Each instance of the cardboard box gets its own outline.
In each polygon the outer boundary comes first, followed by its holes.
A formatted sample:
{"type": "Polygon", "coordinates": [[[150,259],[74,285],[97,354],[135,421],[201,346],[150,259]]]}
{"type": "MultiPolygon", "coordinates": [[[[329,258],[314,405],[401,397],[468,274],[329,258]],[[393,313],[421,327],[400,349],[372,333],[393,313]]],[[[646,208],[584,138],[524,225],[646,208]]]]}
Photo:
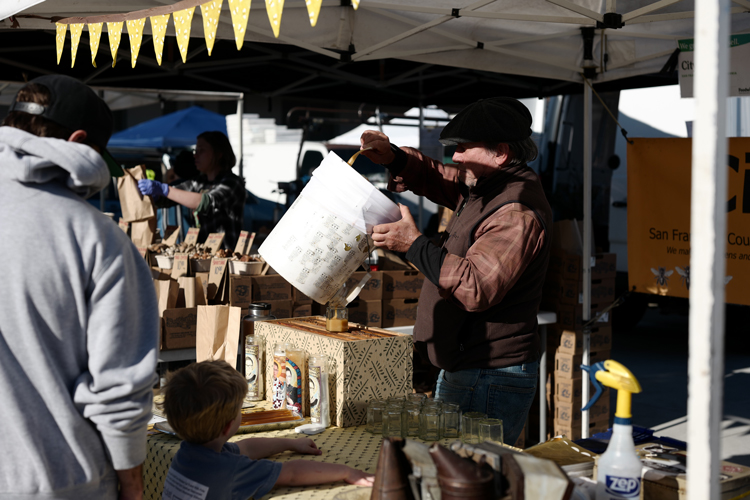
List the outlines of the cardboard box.
{"type": "Polygon", "coordinates": [[[403,326],[410,326],[415,324],[417,312],[418,298],[411,298],[409,299],[391,299],[382,301],[382,327],[385,328],[403,326]]]}
{"type": "MultiPolygon", "coordinates": [[[[564,280],[549,279],[545,282],[543,295],[544,293],[545,302],[565,304],[583,304],[583,285],[582,281],[576,280],[564,280]]],[[[592,280],[591,287],[591,301],[595,303],[608,304],[614,301],[615,295],[615,278],[609,278],[603,279],[592,280]]]]}
{"type": "Polygon", "coordinates": [[[275,275],[252,276],[252,301],[255,302],[261,301],[265,302],[283,300],[292,300],[292,286],[281,276],[277,274],[275,275]]]}
{"type": "Polygon", "coordinates": [[[229,288],[229,305],[246,309],[253,302],[252,297],[252,277],[245,275],[230,275],[229,288]]]}
{"type": "Polygon", "coordinates": [[[196,346],[197,308],[177,308],[175,309],[168,309],[163,312],[162,339],[164,349],[172,349],[191,348],[196,346]]]}
{"type": "Polygon", "coordinates": [[[309,297],[297,289],[292,285],[292,300],[295,304],[299,305],[308,304],[312,304],[313,300],[309,297]]]}
{"type": "MultiPolygon", "coordinates": [[[[685,473],[677,472],[685,467],[679,464],[665,470],[664,466],[658,469],[650,466],[648,460],[643,460],[644,470],[642,481],[642,500],[686,500],[688,487],[685,473]]],[[[721,500],[726,500],[743,498],[747,497],[750,490],[750,467],[723,461],[720,466],[720,482],[719,487],[721,500]]],[[[644,443],[636,446],[636,450],[652,447],[657,451],[662,451],[660,446],[653,443],[644,443]]],[[[667,447],[666,451],[680,455],[687,455],[687,451],[679,451],[667,447]]]]}
{"type": "MultiPolygon", "coordinates": [[[[555,403],[555,421],[559,422],[562,426],[571,426],[580,425],[582,418],[582,404],[578,402],[563,401],[556,398],[555,403]]],[[[590,422],[609,422],[610,412],[610,399],[602,395],[592,407],[588,409],[590,422]]]]}
{"type": "MultiPolygon", "coordinates": [[[[273,359],[273,348],[275,344],[288,342],[311,353],[327,354],[330,364],[329,379],[331,390],[332,423],[340,428],[366,424],[366,409],[369,401],[403,396],[412,392],[413,348],[411,336],[369,327],[364,335],[351,326],[345,337],[325,332],[325,318],[320,317],[266,321],[255,323],[255,332],[265,340],[266,360],[273,359]]],[[[272,400],[273,363],[266,363],[266,400],[272,400]]]]}
{"type": "MultiPolygon", "coordinates": [[[[548,270],[548,276],[556,277],[553,279],[573,280],[577,281],[582,279],[582,256],[557,250],[551,252],[548,270]]],[[[591,280],[604,280],[616,277],[616,254],[612,253],[599,253],[591,256],[591,280]]]]}
{"type": "MultiPolygon", "coordinates": [[[[371,301],[372,300],[382,300],[383,296],[383,271],[370,271],[371,277],[360,292],[357,298],[363,300],[371,301]]],[[[361,272],[354,272],[349,278],[346,283],[346,286],[350,289],[356,286],[364,277],[366,273],[363,271],[361,272]]]]}
{"type": "Polygon", "coordinates": [[[390,271],[383,271],[383,285],[382,298],[384,301],[388,299],[395,299],[418,298],[425,278],[423,274],[415,270],[408,270],[396,271],[392,270],[390,271]]]}
{"type": "MultiPolygon", "coordinates": [[[[582,331],[578,331],[566,329],[562,329],[556,326],[548,328],[548,339],[551,338],[556,344],[561,352],[572,354],[582,354],[583,350],[583,335],[582,331]]],[[[612,330],[610,326],[605,327],[595,327],[591,329],[590,338],[590,351],[612,350],[612,330]]]]}
{"type": "Polygon", "coordinates": [[[347,305],[349,322],[352,322],[367,326],[378,327],[382,327],[382,301],[378,300],[364,300],[358,298],[347,305]]]}
{"type": "Polygon", "coordinates": [[[270,314],[278,319],[282,319],[291,318],[293,313],[293,302],[290,300],[269,300],[265,302],[271,305],[271,310],[270,314]]]}
{"type": "MultiPolygon", "coordinates": [[[[582,393],[582,377],[571,379],[560,378],[555,380],[554,389],[554,396],[556,400],[567,403],[571,403],[578,406],[579,408],[583,406],[582,393]]],[[[608,387],[603,387],[603,392],[599,399],[605,399],[610,400],[610,391],[608,387]]],[[[594,389],[591,388],[590,393],[590,397],[593,397],[594,389]]]]}
{"type": "Polygon", "coordinates": [[[307,303],[301,304],[293,303],[292,308],[292,317],[304,317],[312,315],[312,303],[307,303]]]}
{"type": "MultiPolygon", "coordinates": [[[[562,352],[558,349],[555,354],[555,368],[554,372],[555,380],[564,379],[570,379],[581,378],[582,372],[580,366],[582,363],[582,354],[573,354],[562,352]]],[[[604,350],[600,351],[590,351],[590,364],[609,359],[611,354],[611,350],[604,350]]]]}
{"type": "MultiPolygon", "coordinates": [[[[568,304],[557,304],[554,308],[557,315],[557,326],[562,328],[581,331],[583,327],[583,306],[579,304],[574,305],[568,304]]],[[[594,323],[591,327],[611,326],[611,313],[607,312],[594,323]]],[[[610,303],[591,303],[591,318],[595,318],[598,312],[604,309],[610,303]]]]}

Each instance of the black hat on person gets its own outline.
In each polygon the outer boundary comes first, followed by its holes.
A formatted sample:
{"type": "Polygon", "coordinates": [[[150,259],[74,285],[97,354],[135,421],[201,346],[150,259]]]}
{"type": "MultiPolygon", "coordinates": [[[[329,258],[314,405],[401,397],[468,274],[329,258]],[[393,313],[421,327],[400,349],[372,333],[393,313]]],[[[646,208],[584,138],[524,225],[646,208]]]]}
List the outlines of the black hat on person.
{"type": "Polygon", "coordinates": [[[10,111],[19,111],[42,116],[72,131],[83,130],[88,134],[86,141],[98,147],[102,157],[106,162],[112,176],[118,177],[123,175],[122,168],[107,151],[106,147],[113,130],[113,119],[111,111],[106,103],[88,86],[73,78],[63,75],[46,75],[34,79],[29,82],[44,86],[50,91],[50,104],[46,106],[30,102],[17,102],[16,97],[10,107],[10,111]]]}
{"type": "Polygon", "coordinates": [[[526,106],[516,99],[505,97],[497,97],[493,98],[482,99],[468,106],[459,112],[444,128],[440,135],[440,141],[443,145],[448,146],[470,142],[499,143],[517,142],[526,139],[531,136],[532,117],[526,106]]]}

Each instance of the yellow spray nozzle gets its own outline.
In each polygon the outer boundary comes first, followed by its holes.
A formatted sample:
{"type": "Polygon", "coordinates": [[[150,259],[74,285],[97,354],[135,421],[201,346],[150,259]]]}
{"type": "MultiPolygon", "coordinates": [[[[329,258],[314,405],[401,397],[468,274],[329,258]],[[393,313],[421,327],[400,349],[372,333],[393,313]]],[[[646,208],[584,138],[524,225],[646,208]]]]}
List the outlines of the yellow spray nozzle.
{"type": "Polygon", "coordinates": [[[581,366],[588,371],[590,376],[591,382],[596,386],[596,394],[583,409],[585,410],[591,407],[601,394],[601,385],[609,387],[618,391],[617,396],[617,406],[615,416],[616,418],[627,419],[631,419],[631,393],[640,393],[642,389],[638,381],[632,373],[625,366],[618,362],[613,360],[607,360],[595,364],[590,367],[581,366]]]}
{"type": "Polygon", "coordinates": [[[639,383],[632,373],[625,366],[618,362],[613,360],[607,360],[603,362],[604,366],[607,371],[597,371],[595,375],[597,380],[606,386],[613,388],[619,391],[622,390],[632,393],[641,393],[641,387],[639,383]]]}

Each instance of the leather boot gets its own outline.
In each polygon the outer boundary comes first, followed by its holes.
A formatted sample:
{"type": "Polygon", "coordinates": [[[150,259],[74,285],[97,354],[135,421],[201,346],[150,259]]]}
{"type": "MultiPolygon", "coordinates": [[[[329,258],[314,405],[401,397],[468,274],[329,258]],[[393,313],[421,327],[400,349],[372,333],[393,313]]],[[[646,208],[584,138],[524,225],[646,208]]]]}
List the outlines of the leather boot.
{"type": "Polygon", "coordinates": [[[371,495],[371,500],[414,500],[414,498],[408,477],[411,472],[411,466],[403,451],[404,439],[391,437],[383,439],[379,456],[376,473],[371,495]]]}
{"type": "Polygon", "coordinates": [[[494,475],[487,464],[480,465],[472,461],[461,457],[436,443],[429,449],[437,470],[438,482],[441,489],[442,500],[494,500],[494,475]]]}

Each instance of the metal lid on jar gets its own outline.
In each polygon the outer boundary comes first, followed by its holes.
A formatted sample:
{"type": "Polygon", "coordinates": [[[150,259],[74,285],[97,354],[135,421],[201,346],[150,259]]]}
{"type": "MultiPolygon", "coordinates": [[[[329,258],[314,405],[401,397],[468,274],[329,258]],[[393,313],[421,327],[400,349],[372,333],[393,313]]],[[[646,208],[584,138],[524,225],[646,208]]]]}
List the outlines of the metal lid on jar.
{"type": "Polygon", "coordinates": [[[266,318],[270,316],[271,310],[271,303],[259,302],[257,303],[251,303],[248,307],[248,315],[243,319],[248,320],[253,320],[259,318],[266,318]]]}

